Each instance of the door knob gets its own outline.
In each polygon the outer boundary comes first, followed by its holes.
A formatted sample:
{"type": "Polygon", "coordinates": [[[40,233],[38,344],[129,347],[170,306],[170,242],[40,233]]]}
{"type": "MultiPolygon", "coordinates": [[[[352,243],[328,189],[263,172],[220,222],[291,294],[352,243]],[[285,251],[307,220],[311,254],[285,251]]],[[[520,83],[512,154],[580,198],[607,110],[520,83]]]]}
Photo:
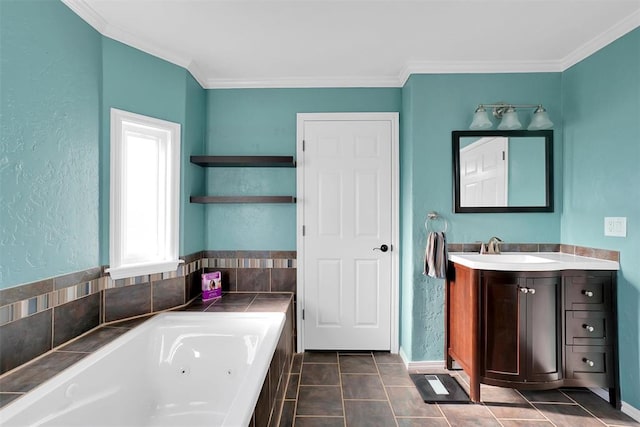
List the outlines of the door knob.
{"type": "Polygon", "coordinates": [[[530,288],[529,287],[528,292],[533,295],[534,293],[535,295],[536,290],[534,288],[530,288]]]}
{"type": "Polygon", "coordinates": [[[583,324],[583,328],[589,332],[592,332],[596,329],[592,326],[587,324],[583,324]]]}
{"type": "Polygon", "coordinates": [[[380,250],[382,252],[387,252],[389,249],[388,245],[384,244],[379,247],[373,248],[374,252],[376,250],[380,250]]]}
{"type": "Polygon", "coordinates": [[[525,293],[525,294],[529,292],[529,289],[525,287],[521,287],[519,288],[520,292],[525,293]]]}
{"type": "Polygon", "coordinates": [[[582,294],[583,293],[586,297],[593,297],[593,292],[588,290],[583,290],[582,294]]]}

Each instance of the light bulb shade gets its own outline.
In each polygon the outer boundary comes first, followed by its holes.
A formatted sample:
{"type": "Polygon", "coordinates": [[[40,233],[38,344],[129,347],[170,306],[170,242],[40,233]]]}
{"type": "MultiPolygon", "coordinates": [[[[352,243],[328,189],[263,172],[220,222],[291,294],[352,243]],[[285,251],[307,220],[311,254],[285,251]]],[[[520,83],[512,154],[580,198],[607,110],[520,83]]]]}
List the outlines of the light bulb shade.
{"type": "Polygon", "coordinates": [[[550,119],[545,109],[540,105],[534,112],[531,122],[528,127],[528,130],[540,130],[551,129],[554,124],[550,119]]]}
{"type": "Polygon", "coordinates": [[[469,128],[472,130],[483,130],[490,129],[493,125],[484,107],[479,106],[476,110],[471,124],[469,128]]]}
{"type": "Polygon", "coordinates": [[[501,121],[497,128],[500,130],[517,130],[523,128],[519,120],[516,112],[513,107],[509,107],[504,113],[501,121]]]}

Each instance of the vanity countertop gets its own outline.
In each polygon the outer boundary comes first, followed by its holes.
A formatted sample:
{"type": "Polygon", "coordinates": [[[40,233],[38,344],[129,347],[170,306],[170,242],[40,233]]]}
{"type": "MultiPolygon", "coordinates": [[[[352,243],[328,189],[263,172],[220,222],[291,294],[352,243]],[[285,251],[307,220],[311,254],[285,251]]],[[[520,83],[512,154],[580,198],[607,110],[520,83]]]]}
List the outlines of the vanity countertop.
{"type": "Polygon", "coordinates": [[[450,252],[448,256],[449,261],[471,268],[479,270],[508,271],[550,271],[573,270],[620,270],[619,262],[558,252],[507,252],[500,254],[482,254],[466,252],[450,252]]]}

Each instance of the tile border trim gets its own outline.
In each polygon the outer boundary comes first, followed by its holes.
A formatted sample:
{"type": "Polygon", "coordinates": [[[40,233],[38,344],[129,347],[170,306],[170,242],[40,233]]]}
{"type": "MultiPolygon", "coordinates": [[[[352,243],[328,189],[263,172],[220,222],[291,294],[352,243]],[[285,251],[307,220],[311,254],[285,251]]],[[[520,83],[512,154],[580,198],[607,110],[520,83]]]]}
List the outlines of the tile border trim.
{"type": "MultiPolygon", "coordinates": [[[[294,251],[283,252],[269,251],[201,251],[180,258],[186,261],[174,271],[155,274],[138,276],[114,280],[105,272],[106,266],[99,267],[99,277],[74,284],[68,286],[25,298],[0,306],[0,326],[10,323],[67,303],[72,302],[104,290],[150,283],[167,279],[187,277],[191,274],[207,268],[297,268],[297,262],[294,251]],[[239,258],[228,256],[235,254],[246,256],[239,258]],[[287,258],[271,257],[285,254],[287,258]],[[264,256],[258,258],[250,257],[254,254],[264,256]],[[204,255],[214,255],[214,257],[204,257],[204,255]],[[216,258],[215,255],[224,255],[216,258]]],[[[95,267],[89,269],[48,279],[54,283],[62,277],[74,275],[81,277],[96,271],[95,267]]],[[[16,287],[29,286],[43,281],[30,282],[16,287]]]]}

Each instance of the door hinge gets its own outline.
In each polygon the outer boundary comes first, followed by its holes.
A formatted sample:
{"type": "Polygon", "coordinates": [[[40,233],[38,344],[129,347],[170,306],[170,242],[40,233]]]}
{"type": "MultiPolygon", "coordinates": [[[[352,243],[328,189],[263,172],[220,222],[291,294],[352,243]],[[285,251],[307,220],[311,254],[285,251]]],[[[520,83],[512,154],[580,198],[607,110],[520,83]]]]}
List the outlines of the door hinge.
{"type": "Polygon", "coordinates": [[[305,311],[303,308],[302,313],[302,320],[305,320],[305,311]]]}
{"type": "Polygon", "coordinates": [[[303,225],[302,228],[302,236],[305,236],[306,230],[305,225],[303,225]]]}
{"type": "Polygon", "coordinates": [[[305,141],[303,138],[302,145],[302,150],[304,153],[305,149],[305,141]]]}
{"type": "Polygon", "coordinates": [[[504,162],[505,158],[505,151],[502,151],[502,159],[504,162]]]}

